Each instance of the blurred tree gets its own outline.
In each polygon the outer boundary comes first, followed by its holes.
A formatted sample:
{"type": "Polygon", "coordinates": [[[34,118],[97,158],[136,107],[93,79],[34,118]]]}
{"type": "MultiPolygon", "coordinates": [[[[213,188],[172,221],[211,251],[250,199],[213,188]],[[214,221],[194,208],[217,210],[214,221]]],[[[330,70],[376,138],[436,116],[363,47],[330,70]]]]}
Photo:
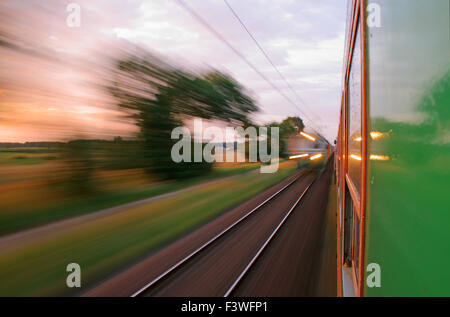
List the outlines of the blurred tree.
{"type": "Polygon", "coordinates": [[[302,119],[299,117],[288,117],[279,124],[280,132],[280,156],[284,158],[288,157],[287,148],[287,142],[286,144],[287,138],[288,138],[293,134],[298,133],[303,130],[305,126],[302,119]]]}
{"type": "Polygon", "coordinates": [[[291,134],[299,132],[303,130],[305,126],[301,118],[299,117],[289,117],[285,119],[284,119],[279,126],[280,126],[280,133],[287,137],[291,134]],[[281,132],[282,129],[283,132],[281,132]]]}
{"type": "Polygon", "coordinates": [[[184,120],[196,117],[207,119],[218,119],[234,124],[246,124],[250,122],[249,115],[258,109],[251,97],[247,95],[243,87],[229,76],[217,71],[212,71],[202,76],[176,68],[144,52],[141,57],[131,55],[116,61],[112,76],[112,82],[107,88],[117,102],[140,127],[140,137],[143,141],[144,147],[143,154],[148,164],[146,168],[149,172],[162,178],[170,179],[196,175],[209,171],[211,164],[203,162],[188,162],[176,163],[172,161],[170,154],[171,149],[176,140],[171,140],[171,133],[174,128],[181,125],[184,120]]]}
{"type": "MultiPolygon", "coordinates": [[[[284,158],[288,156],[287,149],[287,145],[286,141],[288,137],[295,133],[302,131],[305,127],[304,123],[300,117],[288,117],[281,122],[273,122],[266,125],[267,129],[267,139],[268,153],[271,153],[271,128],[279,128],[279,151],[280,157],[284,158]]],[[[249,157],[249,140],[245,135],[245,154],[247,160],[249,157]]],[[[258,135],[258,139],[261,139],[260,130],[258,126],[254,126],[256,129],[258,135]]],[[[251,124],[244,125],[245,128],[251,126],[251,124]]],[[[258,158],[259,160],[259,153],[258,158]]],[[[261,140],[258,141],[261,142],[261,140]]]]}
{"type": "Polygon", "coordinates": [[[83,140],[73,140],[75,141],[70,141],[63,147],[62,156],[63,161],[65,164],[65,169],[63,177],[64,183],[68,185],[70,192],[83,195],[91,193],[94,189],[93,182],[93,175],[95,168],[95,163],[93,157],[92,149],[90,143],[83,140]]]}
{"type": "Polygon", "coordinates": [[[115,138],[114,136],[113,142],[116,143],[122,143],[123,141],[122,137],[120,136],[116,136],[115,138]]]}
{"type": "MultiPolygon", "coordinates": [[[[299,117],[289,117],[285,119],[280,123],[274,122],[268,125],[268,127],[279,127],[279,149],[280,157],[285,158],[288,156],[287,149],[287,144],[286,140],[293,134],[297,133],[303,130],[305,126],[301,118],[299,117]]],[[[270,129],[268,129],[268,137],[270,141],[270,129]]],[[[269,150],[270,148],[270,142],[268,142],[269,150]]]]}

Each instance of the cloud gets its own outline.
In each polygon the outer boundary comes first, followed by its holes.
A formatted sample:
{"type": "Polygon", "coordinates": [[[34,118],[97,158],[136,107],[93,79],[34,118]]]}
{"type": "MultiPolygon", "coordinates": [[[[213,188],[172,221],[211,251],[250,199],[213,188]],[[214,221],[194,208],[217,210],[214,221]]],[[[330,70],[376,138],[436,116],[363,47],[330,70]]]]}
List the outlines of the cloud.
{"type": "MultiPolygon", "coordinates": [[[[87,82],[92,81],[94,66],[100,64],[105,55],[120,51],[125,41],[135,43],[186,66],[197,68],[215,67],[231,74],[254,94],[262,109],[259,119],[266,122],[277,120],[284,116],[301,114],[222,43],[177,4],[176,0],[131,1],[111,0],[77,0],[82,9],[81,28],[68,28],[65,24],[67,13],[64,8],[70,1],[49,0],[44,2],[37,0],[21,1],[7,0],[0,3],[0,33],[4,29],[15,36],[9,39],[21,47],[31,48],[52,57],[44,63],[39,57],[19,54],[0,48],[0,56],[18,59],[13,68],[2,59],[0,66],[3,70],[0,79],[0,83],[10,83],[5,92],[12,102],[25,101],[55,109],[75,107],[73,102],[67,102],[74,96],[77,105],[82,100],[100,107],[105,98],[86,88],[87,82]],[[32,70],[41,76],[23,76],[32,70]]],[[[311,118],[319,116],[325,121],[317,124],[327,126],[325,134],[330,140],[336,136],[338,120],[346,6],[345,1],[327,0],[255,0],[249,1],[227,0],[241,18],[294,89],[310,107],[305,107],[290,90],[254,44],[222,0],[183,0],[221,34],[291,99],[300,105],[311,118]]]]}

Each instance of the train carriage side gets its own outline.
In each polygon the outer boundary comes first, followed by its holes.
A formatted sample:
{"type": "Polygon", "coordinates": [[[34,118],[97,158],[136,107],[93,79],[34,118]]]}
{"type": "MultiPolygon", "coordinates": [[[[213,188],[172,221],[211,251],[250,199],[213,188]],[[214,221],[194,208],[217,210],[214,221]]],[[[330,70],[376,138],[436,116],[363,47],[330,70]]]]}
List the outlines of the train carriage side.
{"type": "Polygon", "coordinates": [[[450,48],[449,0],[426,1],[416,0],[354,0],[349,2],[348,20],[341,114],[336,149],[335,163],[338,192],[338,275],[340,279],[339,293],[346,296],[450,296],[450,204],[447,198],[450,188],[450,48]]]}

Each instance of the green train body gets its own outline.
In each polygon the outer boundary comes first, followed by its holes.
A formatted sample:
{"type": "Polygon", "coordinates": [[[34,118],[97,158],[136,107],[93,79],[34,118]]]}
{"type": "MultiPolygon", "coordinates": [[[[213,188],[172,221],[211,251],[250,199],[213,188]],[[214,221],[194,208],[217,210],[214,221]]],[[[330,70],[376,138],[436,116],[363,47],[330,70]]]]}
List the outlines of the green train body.
{"type": "Polygon", "coordinates": [[[338,201],[338,260],[339,294],[345,296],[450,296],[450,58],[449,0],[349,0],[341,115],[335,154],[336,177],[338,201]]]}

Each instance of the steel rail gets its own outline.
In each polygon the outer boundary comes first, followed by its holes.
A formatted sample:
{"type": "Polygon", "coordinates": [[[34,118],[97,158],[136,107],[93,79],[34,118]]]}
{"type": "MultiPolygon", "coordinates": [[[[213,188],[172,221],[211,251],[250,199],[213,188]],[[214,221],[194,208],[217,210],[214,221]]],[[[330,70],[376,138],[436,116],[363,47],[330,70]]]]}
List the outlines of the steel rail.
{"type": "Polygon", "coordinates": [[[255,255],[249,263],[234,282],[226,292],[223,297],[228,297],[233,291],[236,287],[241,281],[264,250],[281,227],[285,222],[294,209],[295,209],[302,199],[314,182],[316,180],[313,180],[304,191],[293,205],[282,220],[268,238],[255,255]]]}
{"type": "Polygon", "coordinates": [[[286,185],[266,199],[261,203],[248,212],[212,238],[178,262],[169,268],[137,291],[130,296],[135,297],[139,296],[143,293],[162,280],[182,265],[206,248],[248,217],[267,203],[295,182],[302,176],[307,174],[303,174],[297,176],[291,181],[286,185]]]}

